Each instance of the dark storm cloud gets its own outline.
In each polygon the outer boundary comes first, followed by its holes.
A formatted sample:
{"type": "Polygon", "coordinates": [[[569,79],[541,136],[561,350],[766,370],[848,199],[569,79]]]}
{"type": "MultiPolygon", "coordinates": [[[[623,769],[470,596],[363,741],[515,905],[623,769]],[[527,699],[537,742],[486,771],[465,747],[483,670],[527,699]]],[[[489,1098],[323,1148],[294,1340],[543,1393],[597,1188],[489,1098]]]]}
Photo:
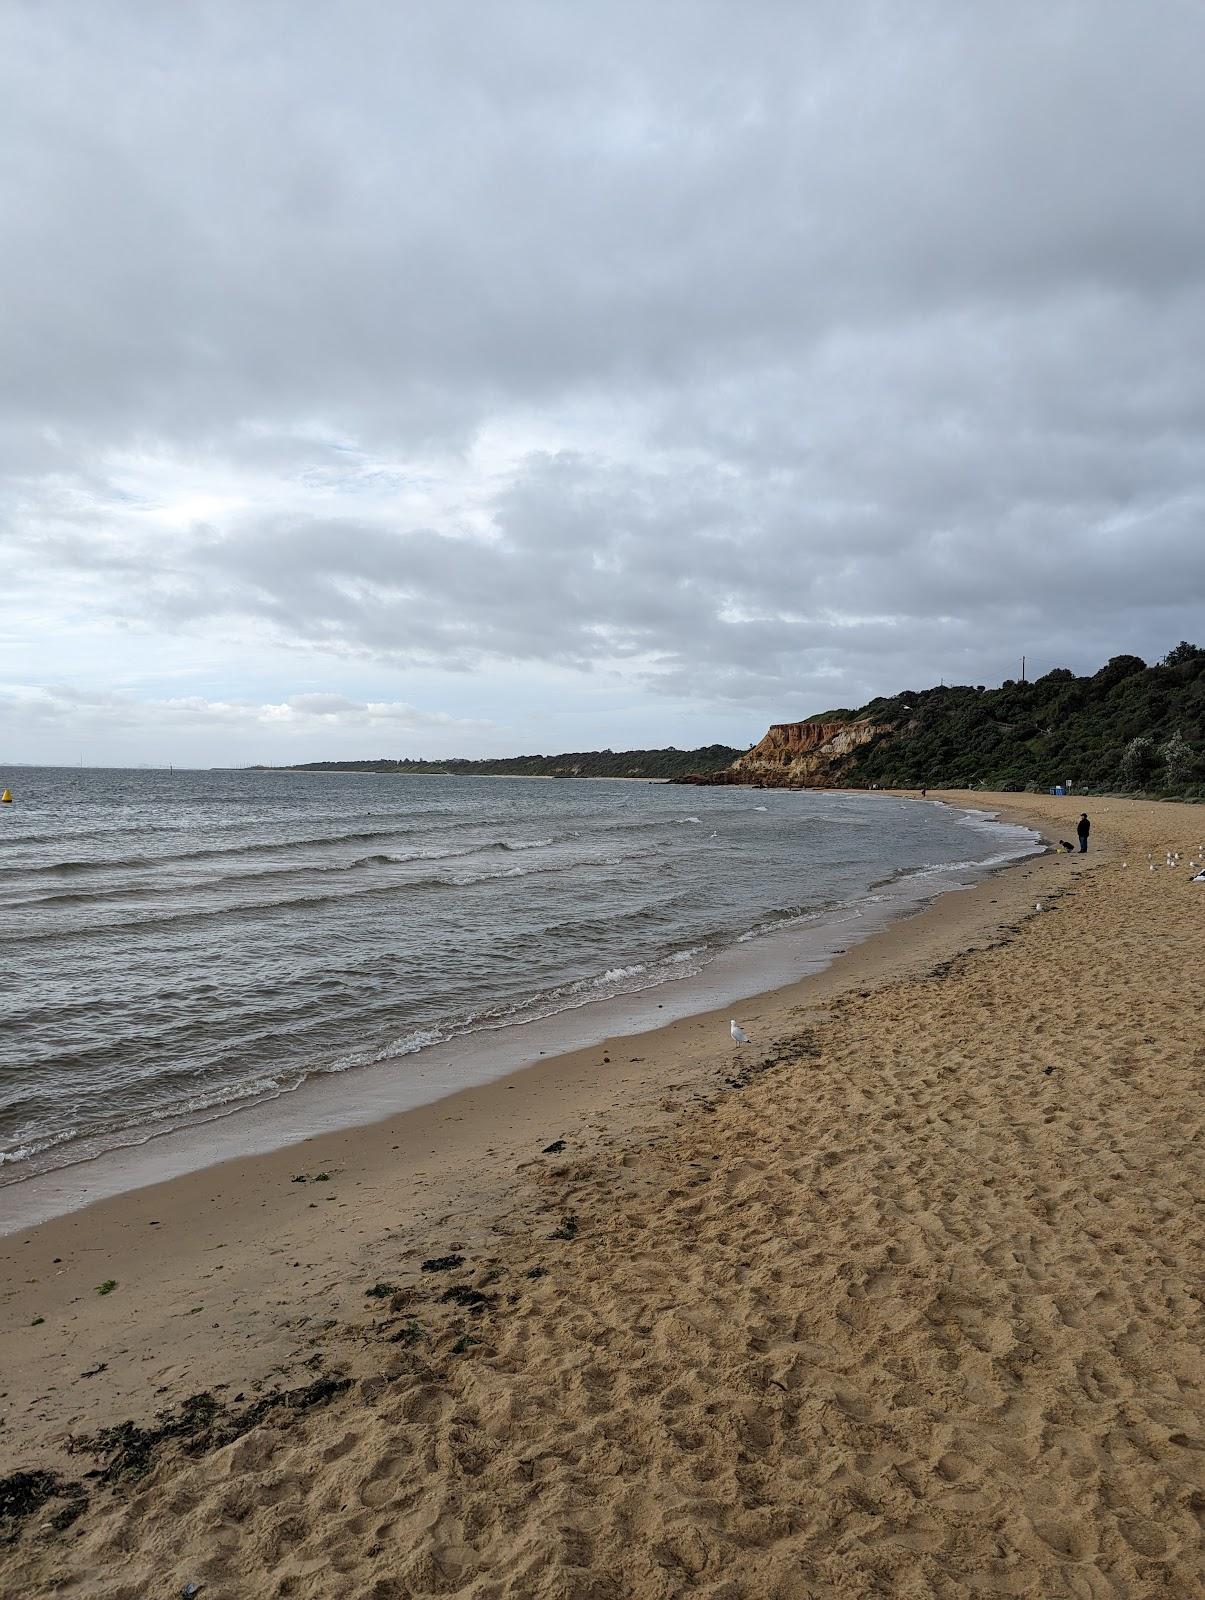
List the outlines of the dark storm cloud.
{"type": "Polygon", "coordinates": [[[0,42],[5,250],[0,257],[0,448],[11,595],[76,584],[81,612],[141,630],[215,629],[397,666],[521,663],[623,670],[662,694],[748,706],[751,719],[823,708],[938,677],[992,682],[1029,656],[1086,669],[1123,648],[1155,655],[1198,627],[1205,600],[1205,193],[1194,169],[1205,140],[1205,11],[1188,3],[728,5],[138,6],[10,8],[0,42]]]}

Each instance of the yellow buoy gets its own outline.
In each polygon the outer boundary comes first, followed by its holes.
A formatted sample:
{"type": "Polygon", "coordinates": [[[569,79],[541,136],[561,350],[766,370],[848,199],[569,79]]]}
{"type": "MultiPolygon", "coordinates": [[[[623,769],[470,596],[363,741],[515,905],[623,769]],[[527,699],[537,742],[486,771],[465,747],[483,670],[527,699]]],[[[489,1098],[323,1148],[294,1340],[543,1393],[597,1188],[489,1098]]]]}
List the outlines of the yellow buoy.
{"type": "Polygon", "coordinates": [[[0,803],[12,803],[13,798],[11,792],[8,788],[5,788],[2,794],[0,794],[0,803]]]}

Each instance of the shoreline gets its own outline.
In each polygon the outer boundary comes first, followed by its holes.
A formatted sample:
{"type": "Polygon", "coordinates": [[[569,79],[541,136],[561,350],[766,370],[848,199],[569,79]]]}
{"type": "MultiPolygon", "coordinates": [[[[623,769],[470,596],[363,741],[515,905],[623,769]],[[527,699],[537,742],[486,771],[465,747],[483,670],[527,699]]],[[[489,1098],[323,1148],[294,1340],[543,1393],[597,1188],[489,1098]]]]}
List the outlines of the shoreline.
{"type": "MultiPolygon", "coordinates": [[[[479,1087],[612,1041],[640,1036],[675,1022],[772,999],[780,990],[817,975],[898,922],[911,921],[948,894],[960,893],[1051,847],[1036,826],[1022,824],[1035,836],[1032,849],[998,860],[993,854],[974,864],[907,871],[885,894],[866,893],[847,904],[835,905],[762,936],[719,948],[698,972],[571,1003],[550,1012],[492,1027],[453,1033],[416,1051],[363,1062],[341,1073],[307,1073],[294,1086],[257,1099],[234,1100],[139,1138],[133,1130],[117,1130],[113,1142],[91,1150],[85,1138],[55,1149],[71,1157],[14,1174],[0,1185],[0,1239],[134,1190],[173,1180],[206,1168],[286,1150],[319,1137],[384,1122],[479,1087]],[[961,870],[964,881],[946,881],[942,874],[961,870]]],[[[962,802],[946,808],[1003,822],[1000,812],[962,802]]],[[[886,797],[936,805],[946,803],[896,791],[886,797]]]]}
{"type": "MultiPolygon", "coordinates": [[[[1187,1600],[1198,1577],[1191,1487],[1205,1408],[1191,1285],[1200,1260],[1192,1219],[1201,1045],[1190,994],[1205,928],[1205,894],[1180,872],[1145,871],[1147,848],[1196,848],[1201,816],[1188,807],[1095,804],[1089,855],[1033,855],[879,932],[822,972],[748,1002],[739,1015],[755,1043],[737,1053],[722,1014],[704,1014],[559,1058],[394,1119],[138,1190],[0,1241],[7,1360],[0,1472],[43,1467],[82,1482],[66,1435],[160,1414],[205,1390],[223,1418],[275,1388],[322,1395],[312,1410],[276,1409],[193,1451],[163,1442],[150,1475],[116,1487],[83,1486],[66,1534],[35,1512],[0,1565],[18,1591],[85,1589],[103,1600],[196,1580],[228,1596],[496,1592],[661,1599],[697,1587],[732,1600],[773,1593],[1003,1593],[1035,1600],[1054,1594],[1157,1593],[1187,1600]]],[[[1057,838],[1069,812],[1052,799],[972,798],[1057,838]]]]}
{"type": "MultiPolygon", "coordinates": [[[[133,1254],[139,1286],[132,1313],[124,1301],[119,1326],[132,1314],[149,1349],[179,1337],[180,1317],[189,1315],[197,1281],[213,1282],[214,1253],[237,1248],[246,1270],[225,1276],[217,1330],[253,1301],[266,1255],[321,1254],[325,1294],[340,1290],[345,1314],[357,1306],[330,1254],[372,1237],[385,1196],[400,1188],[412,1209],[390,1224],[417,1237],[434,1217],[462,1216],[461,1233],[473,1232],[477,1216],[497,1209],[523,1169],[541,1161],[544,1146],[585,1125],[595,1147],[667,1130],[683,1110],[708,1101],[738,1063],[729,1035],[726,1003],[635,1033],[619,1031],[394,1114],[310,1134],[282,1146],[212,1161],[157,1181],[124,1188],[0,1235],[0,1308],[14,1344],[41,1345],[41,1328],[86,1314],[104,1326],[118,1299],[95,1300],[96,1282],[129,1279],[133,1254]],[[329,1187],[297,1183],[328,1171],[329,1187]],[[360,1213],[354,1227],[344,1217],[354,1199],[360,1213]],[[310,1235],[317,1222],[324,1246],[316,1253],[310,1235]],[[335,1229],[325,1223],[327,1205],[334,1205],[335,1229]],[[35,1263],[40,1276],[18,1280],[35,1263]]],[[[1034,830],[1047,849],[988,869],[969,887],[952,887],[845,948],[820,969],[742,1000],[741,1019],[759,1043],[798,1013],[822,1008],[834,998],[918,974],[981,939],[997,935],[1032,902],[1031,884],[1061,880],[1064,861],[1051,851],[1042,821],[1018,814],[1008,818],[1034,830]]],[[[186,1323],[192,1388],[217,1382],[229,1352],[186,1323]]],[[[251,1342],[264,1375],[295,1352],[295,1333],[266,1329],[258,1316],[251,1342]]],[[[145,1405],[141,1372],[131,1389],[111,1388],[107,1409],[145,1405]]],[[[85,1385],[87,1409],[69,1425],[99,1421],[101,1389],[85,1385]]],[[[45,1387],[45,1364],[33,1350],[32,1389],[45,1387]]],[[[0,1195],[59,1178],[53,1171],[0,1191],[0,1195]]],[[[0,1433],[0,1475],[10,1457],[12,1438],[0,1433]]],[[[44,1419],[61,1429],[64,1419],[56,1405],[44,1419]]],[[[181,1370],[173,1360],[161,1375],[176,1380],[181,1370]]]]}

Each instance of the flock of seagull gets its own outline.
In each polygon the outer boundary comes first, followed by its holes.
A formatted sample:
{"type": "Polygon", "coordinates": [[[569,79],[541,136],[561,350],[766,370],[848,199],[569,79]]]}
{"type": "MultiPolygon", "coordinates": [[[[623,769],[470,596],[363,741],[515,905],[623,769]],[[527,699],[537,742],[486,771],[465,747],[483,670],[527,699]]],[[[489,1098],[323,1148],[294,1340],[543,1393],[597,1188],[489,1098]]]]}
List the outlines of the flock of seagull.
{"type": "MultiPolygon", "coordinates": [[[[1188,869],[1196,875],[1191,881],[1205,881],[1205,842],[1198,846],[1197,858],[1189,860],[1188,869]]],[[[1182,859],[1181,851],[1166,851],[1165,866],[1168,870],[1180,867],[1182,859]]],[[[1153,852],[1148,852],[1148,871],[1153,872],[1157,869],[1153,852]]],[[[1121,866],[1125,867],[1127,863],[1123,862],[1121,866]]]]}

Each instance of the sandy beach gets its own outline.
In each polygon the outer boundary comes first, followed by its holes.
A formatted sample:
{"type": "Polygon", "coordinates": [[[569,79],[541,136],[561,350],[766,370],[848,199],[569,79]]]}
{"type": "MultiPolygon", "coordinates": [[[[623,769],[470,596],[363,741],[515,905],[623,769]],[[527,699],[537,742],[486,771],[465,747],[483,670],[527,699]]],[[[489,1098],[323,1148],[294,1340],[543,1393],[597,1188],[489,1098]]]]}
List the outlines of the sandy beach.
{"type": "MultiPolygon", "coordinates": [[[[529,1600],[801,1600],[832,1596],[1193,1597],[1201,1592],[1199,1515],[1205,1489],[1200,1226],[1205,886],[1186,881],[1205,832],[1203,808],[1105,799],[1093,802],[1091,853],[1034,857],[881,932],[818,975],[742,1006],[750,1046],[734,1048],[725,1016],[706,1014],[560,1058],[395,1118],[121,1195],[1,1241],[0,1466],[0,1496],[0,1593],[135,1599],[199,1585],[201,1597],[529,1600]]],[[[977,794],[942,799],[998,809],[1056,839],[1073,837],[1078,800],[977,794]]]]}

